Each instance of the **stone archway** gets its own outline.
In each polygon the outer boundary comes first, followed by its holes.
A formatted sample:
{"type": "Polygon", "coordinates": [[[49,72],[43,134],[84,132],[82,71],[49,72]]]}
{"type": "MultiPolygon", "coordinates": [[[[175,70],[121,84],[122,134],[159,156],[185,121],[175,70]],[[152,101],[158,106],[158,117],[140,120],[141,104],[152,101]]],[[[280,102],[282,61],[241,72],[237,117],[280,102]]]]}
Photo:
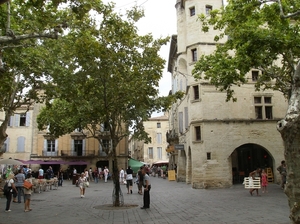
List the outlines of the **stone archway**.
{"type": "Polygon", "coordinates": [[[259,167],[259,168],[264,169],[271,168],[271,169],[274,174],[273,163],[274,159],[267,149],[266,149],[260,145],[248,143],[250,144],[246,144],[242,145],[235,149],[231,155],[232,166],[233,176],[233,181],[234,183],[239,182],[241,182],[241,179],[245,176],[249,176],[249,173],[259,167]]]}

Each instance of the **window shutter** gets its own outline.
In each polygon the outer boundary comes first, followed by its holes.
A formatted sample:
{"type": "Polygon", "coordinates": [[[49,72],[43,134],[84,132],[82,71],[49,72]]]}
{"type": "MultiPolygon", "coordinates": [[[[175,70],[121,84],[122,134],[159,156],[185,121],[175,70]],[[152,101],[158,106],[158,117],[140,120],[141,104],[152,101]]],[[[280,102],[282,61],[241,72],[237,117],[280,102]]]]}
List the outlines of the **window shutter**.
{"type": "Polygon", "coordinates": [[[58,152],[58,139],[55,139],[55,152],[58,152]]]}
{"type": "Polygon", "coordinates": [[[8,136],[5,142],[6,142],[6,151],[9,151],[10,149],[10,139],[8,136]]]}
{"type": "Polygon", "coordinates": [[[20,122],[20,115],[19,114],[15,114],[14,117],[15,117],[15,121],[14,125],[15,127],[19,127],[20,125],[19,126],[20,122]]]}
{"type": "Polygon", "coordinates": [[[74,139],[71,139],[71,151],[74,152],[74,139]]]}
{"type": "Polygon", "coordinates": [[[14,116],[10,116],[10,118],[8,126],[13,127],[14,125],[13,120],[14,122],[14,116]]]}
{"type": "Polygon", "coordinates": [[[19,138],[18,136],[17,143],[17,152],[25,152],[25,137],[21,136],[19,138]]]}
{"type": "Polygon", "coordinates": [[[188,121],[188,107],[185,107],[184,110],[185,124],[185,129],[188,129],[189,124],[188,121]]]}
{"type": "Polygon", "coordinates": [[[86,152],[86,146],[85,148],[86,144],[86,139],[83,139],[82,142],[82,155],[86,155],[85,150],[86,152]]]}
{"type": "Polygon", "coordinates": [[[30,112],[26,112],[26,121],[25,126],[28,127],[30,126],[30,112]]]}
{"type": "Polygon", "coordinates": [[[183,133],[183,112],[179,112],[179,133],[183,133]]]}

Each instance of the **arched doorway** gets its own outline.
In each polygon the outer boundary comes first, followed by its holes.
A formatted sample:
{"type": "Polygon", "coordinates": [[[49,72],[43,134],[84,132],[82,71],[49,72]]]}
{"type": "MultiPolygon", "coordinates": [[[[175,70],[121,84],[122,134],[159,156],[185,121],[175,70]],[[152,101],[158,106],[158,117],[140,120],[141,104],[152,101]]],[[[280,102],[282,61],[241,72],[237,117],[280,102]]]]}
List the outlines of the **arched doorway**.
{"type": "Polygon", "coordinates": [[[273,158],[271,154],[263,147],[259,145],[255,144],[244,144],[235,149],[231,156],[232,161],[233,181],[234,182],[240,182],[244,175],[245,177],[249,176],[249,173],[253,171],[258,168],[264,169],[271,168],[272,172],[274,171],[273,168],[273,158]]]}

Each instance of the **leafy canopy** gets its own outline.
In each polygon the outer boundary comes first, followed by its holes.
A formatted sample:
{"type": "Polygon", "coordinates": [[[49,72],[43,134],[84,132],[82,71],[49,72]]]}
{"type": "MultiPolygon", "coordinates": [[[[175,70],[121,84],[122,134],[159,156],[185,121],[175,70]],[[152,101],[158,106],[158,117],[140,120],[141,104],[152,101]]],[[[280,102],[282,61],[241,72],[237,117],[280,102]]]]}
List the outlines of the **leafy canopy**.
{"type": "Polygon", "coordinates": [[[202,55],[200,59],[197,63],[193,71],[193,76],[197,79],[206,78],[219,89],[227,92],[227,100],[231,99],[236,100],[233,95],[234,93],[232,87],[241,85],[247,82],[245,75],[253,68],[261,70],[262,74],[259,78],[256,84],[256,89],[272,89],[281,91],[285,96],[289,98],[291,93],[291,89],[294,82],[293,77],[299,62],[300,55],[299,14],[300,2],[295,0],[280,1],[266,0],[262,1],[254,0],[229,0],[227,6],[222,9],[212,11],[209,17],[202,15],[199,16],[202,26],[202,30],[206,32],[211,28],[222,31],[214,39],[220,42],[217,46],[216,51],[210,55],[202,55]]]}
{"type": "Polygon", "coordinates": [[[50,133],[57,137],[70,132],[77,128],[88,129],[91,136],[97,138],[101,125],[106,124],[115,145],[123,138],[129,135],[128,127],[132,127],[138,139],[150,140],[144,130],[142,122],[148,119],[154,111],[166,108],[177,98],[182,97],[180,93],[167,97],[158,97],[158,87],[165,61],[158,54],[161,46],[167,43],[168,38],[154,39],[151,34],[139,37],[135,23],[144,15],[143,11],[137,8],[128,11],[126,15],[115,13],[112,8],[107,7],[98,14],[86,16],[73,28],[71,27],[67,36],[58,42],[49,41],[53,50],[57,52],[56,61],[46,61],[52,69],[51,74],[53,85],[51,89],[47,89],[48,102],[38,118],[39,128],[42,129],[50,124],[50,133]]]}

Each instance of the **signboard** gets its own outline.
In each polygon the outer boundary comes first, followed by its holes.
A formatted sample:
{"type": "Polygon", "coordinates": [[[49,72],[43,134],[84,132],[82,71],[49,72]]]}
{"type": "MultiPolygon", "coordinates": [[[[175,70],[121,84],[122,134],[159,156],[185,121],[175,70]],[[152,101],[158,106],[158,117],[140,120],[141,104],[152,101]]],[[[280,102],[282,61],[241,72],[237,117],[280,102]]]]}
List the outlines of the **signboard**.
{"type": "Polygon", "coordinates": [[[175,144],[174,147],[175,145],[175,150],[184,150],[184,145],[182,144],[175,144]]]}
{"type": "Polygon", "coordinates": [[[176,179],[175,174],[175,170],[168,170],[168,180],[171,181],[175,181],[176,179]]]}
{"type": "Polygon", "coordinates": [[[173,145],[169,145],[166,150],[166,152],[168,152],[169,153],[174,151],[174,146],[173,145]]]}

